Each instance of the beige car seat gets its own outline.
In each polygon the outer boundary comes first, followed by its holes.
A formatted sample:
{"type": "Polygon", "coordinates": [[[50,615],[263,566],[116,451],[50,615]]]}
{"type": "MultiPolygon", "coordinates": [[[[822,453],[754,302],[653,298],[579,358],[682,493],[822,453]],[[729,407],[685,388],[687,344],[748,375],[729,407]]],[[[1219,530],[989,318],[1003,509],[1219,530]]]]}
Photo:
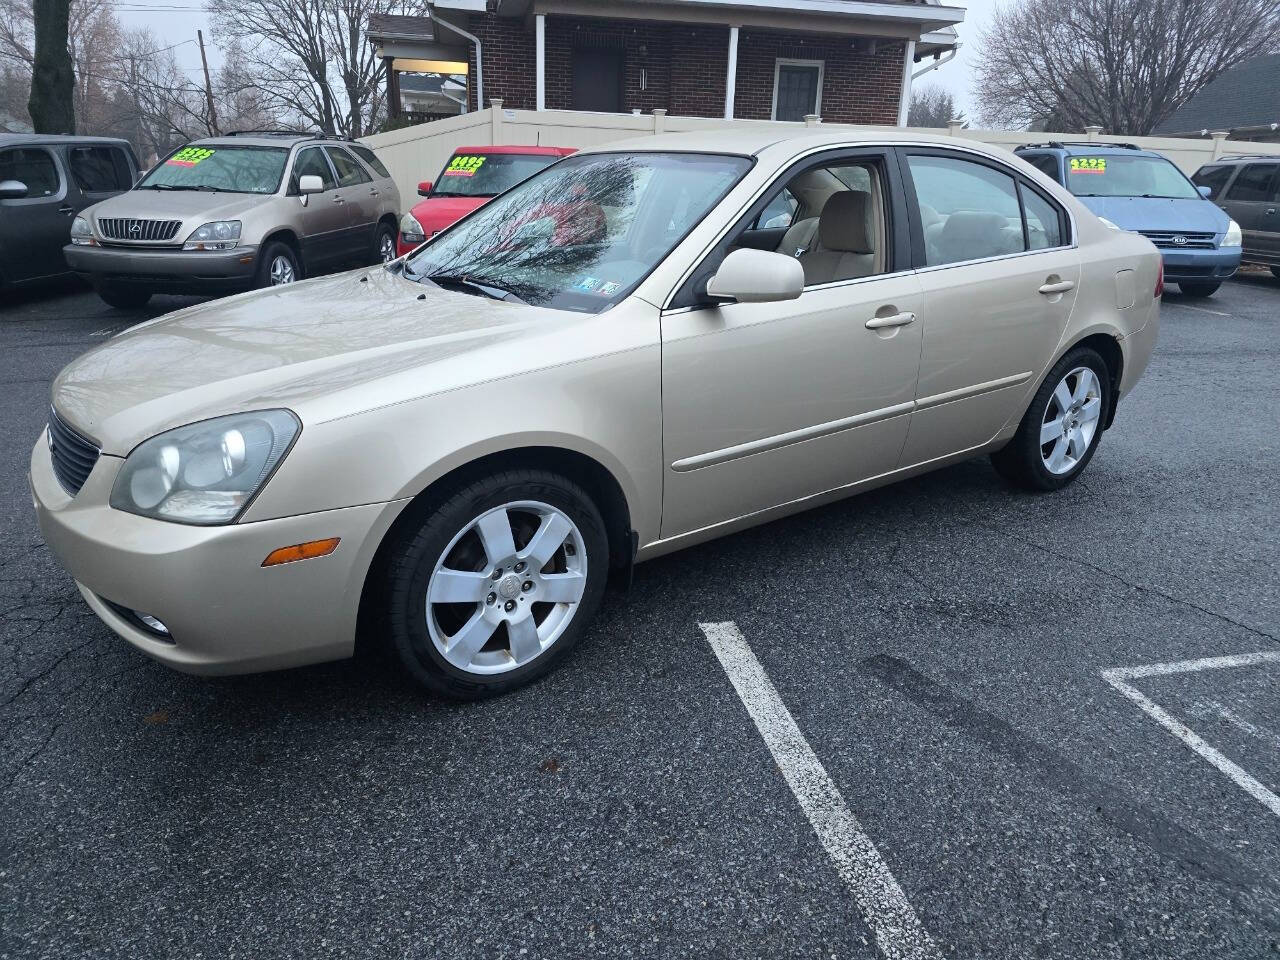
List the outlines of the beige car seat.
{"type": "Polygon", "coordinates": [[[833,193],[825,204],[819,218],[816,243],[798,257],[804,271],[806,286],[872,275],[875,271],[874,241],[867,228],[871,201],[871,193],[851,190],[833,193]]]}

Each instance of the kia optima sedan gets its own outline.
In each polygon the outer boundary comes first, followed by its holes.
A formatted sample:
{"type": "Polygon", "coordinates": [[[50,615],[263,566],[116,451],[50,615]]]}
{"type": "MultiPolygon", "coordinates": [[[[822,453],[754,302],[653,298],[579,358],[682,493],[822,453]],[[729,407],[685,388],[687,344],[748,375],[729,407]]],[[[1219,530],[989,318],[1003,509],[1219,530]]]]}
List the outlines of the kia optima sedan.
{"type": "Polygon", "coordinates": [[[31,454],[30,478],[43,535],[98,616],[130,644],[172,667],[201,674],[258,671],[350,656],[360,636],[392,642],[410,676],[436,691],[463,698],[497,694],[530,681],[562,661],[586,631],[609,578],[637,562],[984,453],[1014,485],[1045,492],[1070,484],[1086,467],[1153,352],[1162,282],[1160,256],[1147,238],[1107,227],[1068,192],[1011,154],[954,139],[806,131],[782,138],[770,130],[653,137],[571,156],[535,175],[392,263],[192,307],[127,331],[72,362],[54,381],[48,429],[31,454]]]}

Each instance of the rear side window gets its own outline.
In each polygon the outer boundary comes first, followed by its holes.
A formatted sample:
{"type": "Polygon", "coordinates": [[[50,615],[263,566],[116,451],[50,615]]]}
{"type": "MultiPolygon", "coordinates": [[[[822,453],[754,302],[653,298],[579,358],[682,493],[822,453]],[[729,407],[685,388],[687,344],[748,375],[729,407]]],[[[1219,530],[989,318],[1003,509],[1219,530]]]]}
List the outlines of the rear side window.
{"type": "Polygon", "coordinates": [[[299,151],[296,159],[291,183],[293,191],[296,192],[302,176],[312,175],[320,177],[325,191],[337,188],[337,184],[329,165],[319,147],[313,147],[299,151]]]}
{"type": "Polygon", "coordinates": [[[373,151],[367,147],[354,144],[349,148],[373,170],[382,178],[390,178],[390,174],[388,170],[373,151]]]}
{"type": "Polygon", "coordinates": [[[1022,216],[1014,178],[985,165],[956,158],[925,155],[909,155],[908,160],[924,235],[926,264],[932,266],[1012,254],[1025,251],[1022,216]]]}
{"type": "Polygon", "coordinates": [[[25,184],[28,190],[27,197],[32,198],[52,196],[59,191],[60,179],[52,157],[47,150],[39,148],[15,148],[0,152],[0,180],[14,180],[25,184]]]}
{"type": "Polygon", "coordinates": [[[70,148],[68,156],[71,174],[80,190],[87,193],[102,192],[121,192],[132,187],[132,172],[124,152],[119,147],[99,146],[77,146],[70,148]]]}
{"type": "Polygon", "coordinates": [[[1061,215],[1056,207],[1034,191],[1020,184],[1019,188],[1021,193],[1026,222],[1028,246],[1029,250],[1048,249],[1064,245],[1061,215]]]}
{"type": "Polygon", "coordinates": [[[1277,170],[1280,169],[1277,164],[1247,164],[1240,170],[1225,199],[1237,201],[1254,201],[1269,202],[1276,199],[1275,183],[1277,170]]]}
{"type": "Polygon", "coordinates": [[[331,147],[324,147],[337,173],[339,186],[351,186],[371,182],[371,178],[357,162],[345,151],[339,148],[331,147]]]}
{"type": "Polygon", "coordinates": [[[1204,166],[1192,176],[1192,181],[1198,186],[1206,186],[1210,188],[1209,198],[1217,199],[1229,180],[1234,168],[1229,166],[1204,166]]]}
{"type": "Polygon", "coordinates": [[[1059,171],[1059,162],[1057,157],[1052,155],[1036,155],[1038,156],[1023,157],[1026,161],[1048,176],[1056,182],[1061,183],[1061,179],[1059,171]]]}

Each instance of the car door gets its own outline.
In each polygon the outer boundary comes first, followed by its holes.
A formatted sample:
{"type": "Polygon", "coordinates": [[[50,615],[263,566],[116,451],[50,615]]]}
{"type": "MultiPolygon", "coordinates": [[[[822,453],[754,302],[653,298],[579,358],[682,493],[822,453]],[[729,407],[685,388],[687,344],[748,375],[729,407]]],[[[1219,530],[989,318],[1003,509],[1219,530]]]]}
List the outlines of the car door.
{"type": "Polygon", "coordinates": [[[18,181],[27,187],[26,197],[0,200],[0,246],[3,250],[3,259],[0,263],[0,275],[6,282],[16,282],[61,274],[68,270],[62,250],[69,241],[71,221],[78,207],[74,202],[78,198],[53,150],[39,144],[0,149],[0,181],[18,181]]]}
{"type": "Polygon", "coordinates": [[[325,150],[334,168],[337,178],[339,194],[346,204],[348,215],[348,235],[344,246],[347,258],[367,260],[373,249],[373,236],[380,209],[379,191],[375,188],[371,177],[349,152],[338,146],[325,146],[325,150]]]}
{"type": "Polygon", "coordinates": [[[1243,258],[1247,261],[1280,262],[1280,246],[1275,235],[1280,229],[1280,205],[1277,201],[1277,188],[1280,177],[1280,164],[1272,162],[1258,163],[1253,162],[1242,165],[1219,203],[1241,228],[1243,243],[1243,258]]]}
{"type": "MultiPolygon", "coordinates": [[[[672,537],[845,486],[895,469],[906,436],[920,354],[919,284],[911,271],[900,180],[886,150],[843,151],[798,165],[779,178],[705,259],[662,316],[664,475],[663,537],[672,537]],[[836,208],[870,210],[852,237],[819,226],[829,244],[814,244],[816,271],[798,299],[772,303],[698,303],[695,293],[732,249],[746,245],[744,236],[787,184],[847,167],[868,170],[868,189],[855,191],[842,182],[831,196],[859,192],[870,199],[835,201],[836,208]],[[860,268],[843,272],[829,268],[846,260],[860,268]]],[[[839,227],[840,217],[830,214],[828,222],[839,227]]],[[[808,251],[796,251],[804,266],[808,251]]]]}
{"type": "Polygon", "coordinates": [[[312,175],[320,177],[324,188],[323,192],[301,197],[301,202],[305,204],[297,220],[303,231],[300,241],[307,272],[312,273],[317,269],[330,266],[347,256],[350,217],[345,199],[340,195],[336,176],[320,145],[300,148],[295,157],[289,193],[300,196],[298,186],[302,176],[312,175]]]}
{"type": "Polygon", "coordinates": [[[1077,249],[1071,246],[1069,219],[1064,209],[1012,169],[986,156],[947,149],[902,149],[902,172],[908,187],[908,211],[912,221],[914,256],[924,301],[922,315],[923,341],[915,409],[902,460],[903,466],[921,464],[989,442],[1011,418],[1019,415],[1026,399],[1045,372],[1075,304],[1080,269],[1077,249]]]}

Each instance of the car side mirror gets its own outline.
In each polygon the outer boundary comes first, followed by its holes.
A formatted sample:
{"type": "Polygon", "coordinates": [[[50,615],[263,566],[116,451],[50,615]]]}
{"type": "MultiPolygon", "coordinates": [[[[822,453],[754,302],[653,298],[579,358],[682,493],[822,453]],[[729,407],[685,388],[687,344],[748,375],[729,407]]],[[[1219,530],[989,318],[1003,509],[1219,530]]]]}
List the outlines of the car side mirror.
{"type": "Polygon", "coordinates": [[[28,188],[26,184],[20,181],[14,180],[5,180],[0,182],[0,199],[20,199],[25,198],[28,194],[28,188]]]}
{"type": "Polygon", "coordinates": [[[1201,196],[1207,199],[1211,197],[1212,189],[1209,185],[1200,185],[1196,188],[1201,196]]]}
{"type": "Polygon", "coordinates": [[[323,181],[319,175],[304,175],[299,178],[298,190],[300,194],[305,195],[322,193],[324,189],[323,181]]]}
{"type": "Polygon", "coordinates": [[[419,196],[425,197],[429,196],[433,186],[433,181],[420,181],[417,187],[417,192],[419,196]]]}
{"type": "Polygon", "coordinates": [[[783,254],[747,248],[732,251],[726,256],[715,274],[707,283],[706,291],[708,296],[718,300],[730,300],[747,303],[775,302],[796,299],[801,295],[804,285],[804,270],[796,258],[783,254]]]}

